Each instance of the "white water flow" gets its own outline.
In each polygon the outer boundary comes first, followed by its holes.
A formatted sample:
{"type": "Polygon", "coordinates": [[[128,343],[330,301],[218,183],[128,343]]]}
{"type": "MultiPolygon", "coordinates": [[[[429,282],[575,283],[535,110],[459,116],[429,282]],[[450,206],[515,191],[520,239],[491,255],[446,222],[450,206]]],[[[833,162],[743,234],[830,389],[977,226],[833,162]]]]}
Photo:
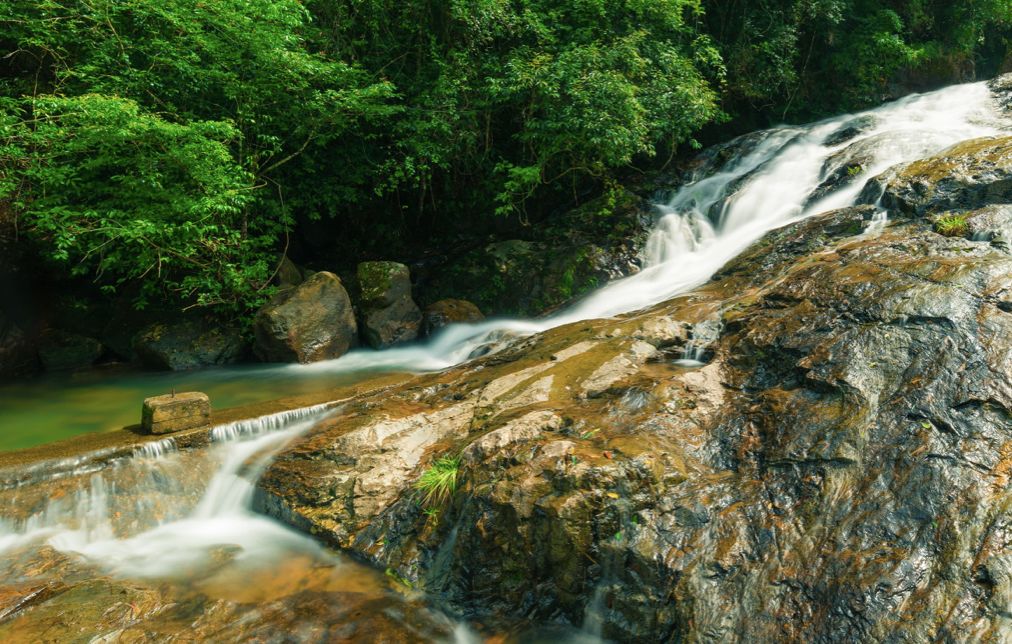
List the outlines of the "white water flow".
{"type": "MultiPolygon", "coordinates": [[[[747,137],[757,142],[708,176],[698,178],[681,187],[667,203],[656,206],[661,215],[643,253],[643,271],[609,284],[565,311],[541,320],[493,320],[478,324],[450,326],[426,344],[378,351],[356,351],[336,360],[286,368],[333,373],[382,368],[415,371],[439,370],[463,362],[482,349],[493,349],[509,338],[527,335],[579,320],[609,317],[646,308],[702,285],[729,261],[769,231],[805,217],[854,204],[868,180],[892,166],[928,156],[964,140],[1007,133],[1012,125],[998,110],[985,83],[973,83],[908,97],[859,114],[843,115],[805,126],[783,126],[747,137]],[[859,122],[866,128],[848,140],[831,146],[826,137],[859,122]],[[842,167],[843,178],[834,190],[819,189],[824,179],[842,167]]],[[[870,233],[883,227],[886,213],[881,213],[870,225],[870,233]]]]}
{"type": "Polygon", "coordinates": [[[314,554],[321,550],[313,540],[251,510],[254,482],[276,452],[294,437],[310,428],[329,413],[325,405],[315,408],[285,412],[216,428],[213,433],[215,444],[204,450],[175,451],[168,443],[144,452],[95,474],[69,498],[58,498],[46,502],[43,509],[23,521],[0,524],[0,552],[42,542],[61,552],[78,555],[108,571],[133,578],[176,578],[199,574],[209,561],[223,557],[238,565],[265,566],[294,553],[314,554]]]}

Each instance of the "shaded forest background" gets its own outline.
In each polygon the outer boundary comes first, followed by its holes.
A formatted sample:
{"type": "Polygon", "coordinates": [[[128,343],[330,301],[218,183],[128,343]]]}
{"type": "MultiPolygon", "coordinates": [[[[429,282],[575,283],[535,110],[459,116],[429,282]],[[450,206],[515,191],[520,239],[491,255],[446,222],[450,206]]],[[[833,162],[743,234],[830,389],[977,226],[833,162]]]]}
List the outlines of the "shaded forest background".
{"type": "Polygon", "coordinates": [[[159,0],[6,0],[0,11],[0,254],[32,263],[49,275],[107,295],[128,295],[136,306],[200,307],[231,318],[245,318],[269,297],[281,254],[328,265],[352,265],[363,259],[403,259],[504,231],[538,226],[552,214],[600,195],[617,195],[623,184],[666,167],[705,143],[778,122],[798,122],[873,105],[913,91],[994,75],[1006,64],[1012,9],[1010,0],[570,0],[159,0]]]}

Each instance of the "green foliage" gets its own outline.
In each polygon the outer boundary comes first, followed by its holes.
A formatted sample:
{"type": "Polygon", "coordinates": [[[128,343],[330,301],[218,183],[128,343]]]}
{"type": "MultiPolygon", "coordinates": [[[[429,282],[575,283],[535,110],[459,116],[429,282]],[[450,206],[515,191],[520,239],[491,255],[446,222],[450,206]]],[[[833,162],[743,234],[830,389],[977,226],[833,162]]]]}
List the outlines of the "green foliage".
{"type": "Polygon", "coordinates": [[[599,182],[641,157],[648,158],[689,140],[698,128],[718,117],[716,87],[723,72],[717,51],[692,23],[702,11],[698,0],[591,0],[563,5],[545,0],[456,0],[452,2],[369,0],[353,4],[319,1],[308,5],[320,18],[326,43],[342,55],[391,80],[408,108],[397,116],[392,132],[380,134],[391,154],[381,165],[380,193],[396,192],[410,186],[420,191],[419,212],[440,199],[487,205],[488,195],[493,193],[498,214],[526,214],[527,205],[583,181],[599,182]],[[469,179],[475,195],[461,195],[462,178],[469,179]]]}
{"type": "Polygon", "coordinates": [[[935,221],[934,228],[936,232],[944,236],[951,237],[958,237],[963,236],[967,233],[968,225],[965,216],[961,215],[947,215],[939,218],[935,221]]]}
{"type": "MultiPolygon", "coordinates": [[[[101,288],[140,291],[139,306],[157,295],[184,306],[209,306],[231,315],[245,315],[268,295],[277,257],[293,236],[317,243],[317,220],[333,221],[329,255],[357,262],[362,254],[391,254],[391,243],[493,229],[494,214],[536,224],[553,210],[602,191],[607,213],[629,172],[666,161],[729,111],[775,119],[805,117],[879,102],[898,78],[952,79],[965,64],[996,65],[1006,53],[1012,5],[1009,0],[758,0],[740,3],[723,0],[397,0],[6,0],[0,11],[0,212],[15,216],[33,243],[32,251],[56,263],[58,272],[91,277],[101,288]]],[[[578,273],[565,274],[562,290],[577,292],[578,273]]]]}
{"type": "Polygon", "coordinates": [[[278,230],[259,225],[247,230],[244,211],[251,201],[251,178],[232,158],[228,145],[239,135],[229,122],[201,121],[181,125],[144,112],[131,100],[88,94],[73,98],[40,97],[29,103],[6,103],[0,133],[0,165],[9,179],[0,195],[12,201],[24,227],[50,259],[65,265],[72,274],[92,274],[110,289],[131,280],[144,279],[146,299],[163,290],[194,298],[197,303],[226,305],[242,309],[258,302],[270,270],[260,251],[270,246],[278,230]]]}
{"type": "MultiPolygon", "coordinates": [[[[302,171],[314,152],[344,139],[359,123],[392,115],[390,85],[371,81],[351,66],[309,52],[303,37],[310,16],[297,0],[166,0],[154,3],[141,0],[12,0],[0,6],[0,48],[9,50],[0,88],[9,97],[2,109],[0,200],[12,203],[44,256],[65,263],[74,275],[90,272],[98,284],[111,289],[132,281],[142,284],[141,307],[154,291],[176,296],[181,305],[213,306],[232,314],[245,312],[262,301],[273,269],[273,255],[293,225],[293,211],[286,199],[293,175],[302,171]]],[[[359,191],[360,176],[344,171],[329,188],[347,198],[359,191]]]]}
{"type": "Polygon", "coordinates": [[[415,484],[415,489],[422,493],[422,503],[427,504],[441,504],[447,501],[452,496],[456,489],[460,463],[460,458],[443,457],[438,459],[426,470],[415,484]]]}
{"type": "Polygon", "coordinates": [[[971,0],[955,3],[943,0],[758,0],[742,4],[711,0],[705,3],[707,28],[728,65],[728,99],[738,111],[757,110],[775,121],[790,116],[804,118],[876,104],[891,93],[893,82],[903,81],[918,89],[958,80],[978,62],[995,70],[1006,50],[1012,11],[1010,0],[971,0]],[[1000,60],[981,60],[992,50],[1000,60]]]}

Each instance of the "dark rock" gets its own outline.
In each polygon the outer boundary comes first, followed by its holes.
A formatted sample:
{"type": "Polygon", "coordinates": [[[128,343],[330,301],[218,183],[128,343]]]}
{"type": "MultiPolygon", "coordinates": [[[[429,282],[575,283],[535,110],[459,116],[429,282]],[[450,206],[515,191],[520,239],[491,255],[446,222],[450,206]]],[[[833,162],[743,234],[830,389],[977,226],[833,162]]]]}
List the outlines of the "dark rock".
{"type": "Polygon", "coordinates": [[[282,292],[258,312],[254,322],[255,343],[254,351],[261,360],[268,362],[296,362],[305,363],[338,358],[356,344],[357,326],[350,299],[339,278],[330,272],[318,272],[297,287],[282,292]]]}
{"type": "Polygon", "coordinates": [[[413,340],[418,337],[422,319],[422,312],[412,298],[410,273],[407,266],[396,262],[380,261],[359,263],[357,270],[357,276],[361,292],[360,310],[361,314],[361,331],[364,338],[373,348],[385,348],[396,344],[413,340]]]}
{"type": "Polygon", "coordinates": [[[35,346],[21,329],[0,310],[0,380],[35,373],[39,367],[35,346]]]}
{"type": "Polygon", "coordinates": [[[241,359],[246,351],[246,346],[239,331],[234,328],[224,327],[214,320],[188,320],[176,323],[166,324],[157,323],[144,329],[135,337],[133,345],[136,354],[144,366],[153,369],[177,371],[233,363],[241,359]]]}
{"type": "Polygon", "coordinates": [[[849,141],[873,129],[877,124],[877,119],[872,115],[866,115],[854,118],[844,123],[838,128],[828,135],[823,142],[824,145],[832,147],[849,141]]]}
{"type": "Polygon", "coordinates": [[[103,355],[104,348],[101,342],[93,338],[57,330],[53,330],[44,334],[40,340],[38,354],[43,367],[47,371],[57,371],[79,369],[91,366],[103,355]]]}
{"type": "Polygon", "coordinates": [[[418,285],[419,301],[426,305],[443,299],[460,298],[473,302],[487,315],[539,315],[582,296],[609,281],[637,272],[640,268],[640,251],[645,244],[656,214],[652,206],[631,192],[621,192],[613,205],[599,198],[531,229],[532,239],[516,239],[497,242],[469,252],[436,269],[418,285]]]}
{"type": "Polygon", "coordinates": [[[303,283],[304,277],[303,273],[295,263],[290,260],[287,256],[283,256],[280,261],[274,279],[275,284],[281,289],[291,288],[299,285],[303,283]]]}
{"type": "Polygon", "coordinates": [[[422,335],[429,336],[448,325],[458,323],[470,323],[485,320],[483,315],[476,305],[468,301],[456,299],[443,299],[427,306],[423,312],[422,327],[422,335]]]}
{"type": "Polygon", "coordinates": [[[932,157],[893,168],[869,181],[861,196],[862,202],[873,203],[881,197],[881,204],[892,212],[909,216],[923,216],[931,212],[975,209],[991,204],[1012,202],[1012,137],[977,139],[960,143],[932,157]]]}

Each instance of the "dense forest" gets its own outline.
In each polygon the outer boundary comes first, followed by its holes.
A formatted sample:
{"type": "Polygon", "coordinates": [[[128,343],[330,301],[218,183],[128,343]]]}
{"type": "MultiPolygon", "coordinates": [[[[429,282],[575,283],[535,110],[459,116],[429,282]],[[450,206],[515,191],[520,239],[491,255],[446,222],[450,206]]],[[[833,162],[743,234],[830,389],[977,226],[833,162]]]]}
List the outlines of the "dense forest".
{"type": "Polygon", "coordinates": [[[580,0],[559,3],[542,0],[160,0],[7,0],[0,5],[0,215],[5,233],[55,275],[87,280],[108,294],[129,290],[140,308],[156,299],[242,318],[268,298],[280,256],[312,237],[324,237],[334,258],[377,259],[510,225],[538,226],[549,214],[592,196],[613,194],[631,177],[665,167],[704,143],[770,123],[805,120],[878,103],[905,93],[993,74],[1003,66],[1011,27],[1012,5],[1008,0],[580,0]]]}

